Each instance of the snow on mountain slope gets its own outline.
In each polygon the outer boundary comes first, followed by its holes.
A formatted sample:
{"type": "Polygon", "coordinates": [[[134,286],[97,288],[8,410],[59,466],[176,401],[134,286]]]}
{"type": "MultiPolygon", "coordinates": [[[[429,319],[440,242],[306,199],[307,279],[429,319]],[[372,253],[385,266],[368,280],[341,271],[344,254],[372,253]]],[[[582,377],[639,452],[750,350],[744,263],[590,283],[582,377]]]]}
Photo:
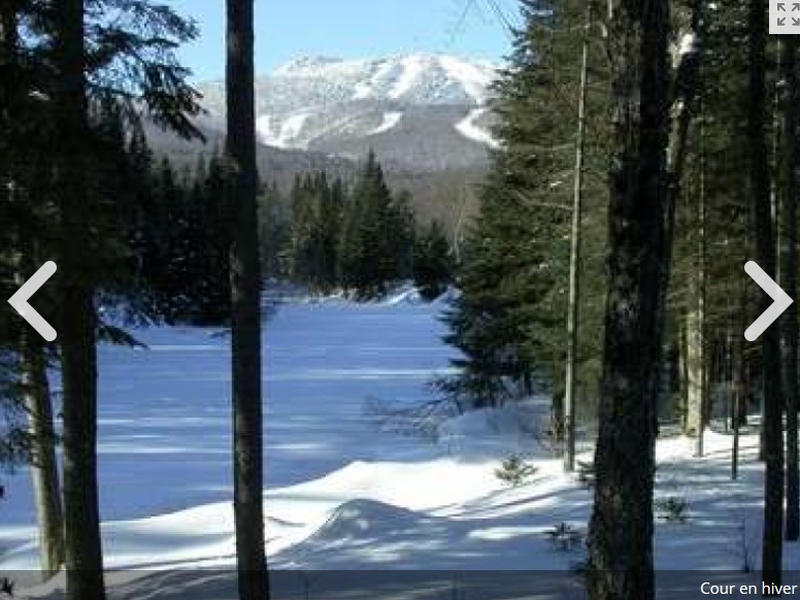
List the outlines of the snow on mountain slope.
{"type": "Polygon", "coordinates": [[[425,70],[425,64],[417,57],[412,57],[403,61],[402,66],[401,75],[394,83],[388,95],[393,99],[398,99],[402,98],[404,94],[412,90],[417,80],[423,77],[425,70]]]}
{"type": "MultiPolygon", "coordinates": [[[[286,88],[296,86],[302,89],[301,95],[305,96],[309,87],[320,93],[326,93],[327,100],[394,100],[414,104],[484,104],[489,96],[487,90],[499,66],[487,61],[468,59],[449,55],[427,54],[411,54],[385,58],[348,60],[325,57],[303,58],[292,61],[276,69],[271,76],[259,78],[258,84],[286,88]]],[[[287,95],[275,100],[264,99],[266,102],[279,104],[292,99],[287,95]]]]}
{"type": "MultiPolygon", "coordinates": [[[[491,62],[441,54],[410,54],[385,58],[347,60],[325,57],[297,59],[256,80],[258,132],[263,143],[280,148],[314,150],[348,158],[359,158],[375,145],[375,135],[384,138],[379,155],[383,161],[403,166],[433,170],[450,167],[469,167],[486,163],[486,149],[495,145],[488,130],[490,119],[486,105],[490,97],[490,86],[500,66],[491,62]]],[[[204,95],[204,105],[219,127],[223,126],[224,92],[221,82],[199,86],[204,95]]]]}
{"type": "Polygon", "coordinates": [[[386,62],[376,67],[369,78],[356,83],[354,89],[353,100],[364,100],[376,97],[376,90],[386,86],[386,82],[392,79],[393,76],[397,71],[399,65],[386,62]]]}
{"type": "Polygon", "coordinates": [[[264,115],[258,118],[257,125],[257,130],[262,142],[268,145],[280,148],[305,148],[306,144],[301,136],[304,126],[310,115],[308,112],[300,112],[290,115],[283,120],[273,119],[271,115],[264,115]]]}
{"type": "Polygon", "coordinates": [[[403,112],[389,112],[384,114],[382,123],[376,128],[369,133],[369,135],[376,135],[388,131],[396,126],[403,117],[403,112]]]}
{"type": "Polygon", "coordinates": [[[486,129],[480,127],[475,123],[489,111],[485,108],[478,108],[473,110],[461,121],[455,125],[455,129],[465,137],[485,144],[493,148],[499,147],[498,143],[486,129]]]}
{"type": "Polygon", "coordinates": [[[478,63],[460,60],[451,56],[441,56],[441,63],[451,78],[460,82],[469,95],[475,98],[478,104],[485,104],[488,98],[488,90],[497,73],[495,65],[483,62],[478,63]]]}

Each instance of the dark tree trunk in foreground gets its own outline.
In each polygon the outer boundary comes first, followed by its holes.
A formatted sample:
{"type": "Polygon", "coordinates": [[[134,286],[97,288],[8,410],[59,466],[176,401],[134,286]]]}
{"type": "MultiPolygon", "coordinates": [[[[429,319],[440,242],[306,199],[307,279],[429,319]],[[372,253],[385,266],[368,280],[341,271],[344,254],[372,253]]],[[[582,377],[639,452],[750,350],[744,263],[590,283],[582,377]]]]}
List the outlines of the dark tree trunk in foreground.
{"type": "MultiPolygon", "coordinates": [[[[755,219],[758,263],[771,278],[776,279],[776,268],[774,236],[771,212],[769,156],[766,140],[766,87],[765,80],[766,64],[767,4],[764,0],[749,0],[749,90],[747,128],[749,164],[748,189],[755,219]]],[[[777,583],[781,581],[784,476],[783,469],[782,406],[780,355],[780,338],[779,327],[771,326],[762,334],[764,410],[763,432],[765,468],[765,496],[762,559],[762,577],[765,582],[777,583]]],[[[766,310],[773,301],[763,293],[759,310],[766,310]]]]}
{"type": "Polygon", "coordinates": [[[67,590],[68,600],[105,600],[96,464],[97,412],[96,329],[91,278],[93,260],[90,247],[91,229],[87,220],[92,213],[85,178],[86,168],[87,111],[86,84],[84,72],[84,4],[82,0],[59,0],[54,6],[56,25],[55,58],[59,76],[55,99],[57,112],[57,173],[56,189],[59,196],[60,228],[60,250],[58,262],[61,314],[58,333],[61,346],[63,390],[63,471],[67,590]]]}
{"type": "Polygon", "coordinates": [[[23,336],[21,358],[22,362],[23,390],[31,437],[31,472],[38,525],[40,560],[44,578],[48,578],[59,571],[64,561],[64,528],[58,466],[56,455],[56,437],[49,383],[47,377],[47,363],[45,349],[42,341],[35,332],[26,330],[23,336]]]}
{"type": "Polygon", "coordinates": [[[786,454],[786,511],[785,538],[790,541],[796,541],[800,533],[800,501],[798,483],[798,362],[797,346],[798,342],[797,291],[797,196],[798,192],[797,169],[798,149],[797,138],[798,132],[797,105],[798,99],[797,76],[797,37],[790,35],[782,37],[782,64],[785,93],[783,109],[784,115],[783,175],[785,187],[783,197],[782,221],[784,228],[782,246],[786,247],[782,268],[781,285],[789,296],[796,300],[788,308],[782,317],[782,358],[784,391],[787,415],[786,420],[787,439],[786,454]]]}
{"type": "Polygon", "coordinates": [[[234,421],[234,502],[239,594],[240,600],[264,600],[269,597],[269,584],[266,564],[263,505],[263,450],[262,417],[260,282],[258,247],[256,142],[255,131],[253,0],[227,0],[227,140],[226,153],[232,169],[233,243],[231,251],[232,343],[232,386],[234,421]]]}
{"type": "Polygon", "coordinates": [[[667,208],[666,153],[669,121],[668,32],[669,13],[667,0],[654,0],[644,3],[628,0],[609,2],[613,14],[607,16],[614,110],[614,144],[610,178],[608,294],[605,322],[604,360],[599,411],[599,432],[595,458],[596,488],[588,542],[590,565],[589,590],[592,600],[648,600],[654,597],[652,499],[656,429],[656,385],[660,345],[659,334],[667,208]]]}

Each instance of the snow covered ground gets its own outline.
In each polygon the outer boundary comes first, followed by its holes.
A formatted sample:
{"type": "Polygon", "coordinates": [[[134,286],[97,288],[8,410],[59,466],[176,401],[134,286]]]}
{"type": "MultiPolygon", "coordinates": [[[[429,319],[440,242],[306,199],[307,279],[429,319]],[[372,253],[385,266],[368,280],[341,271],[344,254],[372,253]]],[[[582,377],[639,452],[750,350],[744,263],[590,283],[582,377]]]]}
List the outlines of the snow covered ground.
{"type": "MultiPolygon", "coordinates": [[[[394,569],[427,570],[529,569],[563,571],[583,559],[581,544],[567,551],[553,544],[547,531],[562,523],[584,533],[591,506],[591,491],[561,471],[560,461],[536,441],[535,429],[547,411],[543,398],[514,409],[473,413],[451,418],[419,435],[400,435],[407,425],[387,418],[387,407],[410,407],[431,399],[428,380],[447,371],[451,350],[441,343],[440,304],[423,305],[407,292],[381,304],[355,305],[339,300],[288,303],[280,308],[265,330],[267,534],[271,568],[304,570],[394,569]],[[523,486],[509,487],[494,475],[501,459],[513,453],[524,454],[537,470],[523,486]]],[[[117,587],[117,598],[173,598],[142,591],[167,588],[181,577],[174,569],[229,569],[235,562],[229,467],[228,347],[226,338],[211,330],[156,328],[137,332],[150,349],[101,348],[100,477],[105,560],[108,568],[148,570],[117,587]]],[[[704,459],[693,459],[691,441],[677,436],[658,442],[657,501],[673,498],[688,501],[685,522],[657,521],[656,562],[659,569],[709,569],[741,571],[745,564],[759,567],[762,466],[755,461],[756,436],[744,437],[739,481],[729,478],[730,436],[709,432],[704,459]]],[[[7,483],[7,500],[0,504],[0,572],[17,572],[38,566],[28,477],[22,471],[7,483]]],[[[205,588],[221,595],[195,594],[186,597],[221,598],[232,589],[232,573],[209,570],[205,588]]],[[[58,578],[33,594],[54,599],[63,581],[58,578]]],[[[795,544],[786,547],[787,569],[800,558],[795,544]]]]}

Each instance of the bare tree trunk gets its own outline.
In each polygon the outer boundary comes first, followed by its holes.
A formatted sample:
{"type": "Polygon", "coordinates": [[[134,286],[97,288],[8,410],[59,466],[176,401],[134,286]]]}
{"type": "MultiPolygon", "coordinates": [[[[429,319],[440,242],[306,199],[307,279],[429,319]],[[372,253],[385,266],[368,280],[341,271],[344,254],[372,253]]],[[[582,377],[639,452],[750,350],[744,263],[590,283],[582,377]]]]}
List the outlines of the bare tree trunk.
{"type": "MultiPolygon", "coordinates": [[[[701,42],[702,0],[689,0],[688,5],[680,8],[677,20],[681,22],[677,43],[673,49],[673,71],[677,74],[672,83],[671,113],[672,119],[667,148],[667,168],[668,192],[666,201],[662,266],[662,278],[658,311],[661,321],[658,327],[659,335],[664,335],[665,329],[663,321],[666,313],[666,299],[671,273],[672,251],[677,203],[681,193],[681,187],[688,149],[689,130],[694,114],[701,59],[700,46],[701,42]]],[[[684,406],[684,428],[688,417],[689,388],[688,356],[685,351],[682,355],[683,396],[684,406]]],[[[686,343],[681,350],[688,349],[690,331],[683,329],[682,334],[686,343]]],[[[655,395],[659,393],[660,382],[658,375],[652,380],[655,395]]]]}
{"type": "MultiPolygon", "coordinates": [[[[767,8],[765,0],[749,0],[749,93],[747,127],[749,154],[749,192],[755,217],[757,246],[760,266],[772,278],[776,277],[776,265],[770,192],[770,179],[766,138],[766,62],[767,8]]],[[[779,584],[781,580],[784,487],[781,378],[780,361],[780,339],[778,327],[770,327],[761,336],[763,353],[764,420],[762,425],[764,433],[765,489],[764,524],[762,550],[762,577],[765,582],[779,584]]],[[[771,299],[763,293],[760,309],[766,310],[771,303],[771,299]]]]}
{"type": "Polygon", "coordinates": [[[657,385],[661,344],[660,332],[664,277],[665,235],[668,193],[666,159],[669,118],[669,70],[668,51],[669,1],[654,0],[644,3],[610,1],[606,25],[608,32],[608,55],[611,63],[614,116],[614,139],[610,178],[608,293],[605,323],[604,354],[599,413],[599,432],[595,457],[596,482],[595,499],[588,540],[590,565],[589,590],[592,600],[649,600],[654,597],[652,492],[654,483],[657,385]]]}
{"type": "Polygon", "coordinates": [[[576,137],[576,151],[572,215],[567,330],[567,349],[564,418],[565,445],[564,462],[565,471],[572,472],[575,467],[575,404],[578,343],[580,283],[581,232],[585,135],[586,123],[586,109],[588,74],[589,38],[592,25],[592,6],[590,1],[587,5],[587,11],[582,49],[581,69],[578,108],[578,121],[576,137]]]}
{"type": "Polygon", "coordinates": [[[704,170],[703,125],[701,120],[698,138],[699,156],[699,181],[697,195],[698,242],[697,247],[696,274],[693,284],[695,288],[692,298],[696,298],[695,316],[689,338],[692,344],[695,360],[690,371],[690,396],[689,409],[696,409],[696,419],[694,423],[695,447],[695,456],[702,457],[704,453],[704,435],[709,408],[708,387],[710,358],[707,354],[709,345],[706,338],[706,215],[704,170]]]}
{"type": "MultiPolygon", "coordinates": [[[[783,270],[781,269],[782,251],[780,236],[781,209],[779,196],[780,186],[779,168],[771,169],[774,180],[769,190],[770,200],[770,212],[772,232],[774,247],[774,279],[779,285],[783,284],[783,270]]],[[[773,104],[771,118],[772,129],[770,155],[775,164],[780,164],[779,149],[782,145],[781,98],[782,93],[780,83],[774,86],[773,104]]],[[[767,430],[764,425],[768,419],[767,415],[766,398],[763,394],[761,401],[761,428],[759,434],[759,460],[765,460],[765,451],[767,430]]],[[[775,68],[778,73],[783,74],[782,62],[783,58],[782,52],[778,50],[775,68]]],[[[782,43],[779,38],[778,46],[782,49],[782,43]]]]}
{"type": "Polygon", "coordinates": [[[698,340],[700,357],[699,388],[699,419],[697,435],[695,442],[695,456],[702,457],[704,453],[704,434],[710,410],[709,391],[709,370],[710,358],[708,354],[708,348],[706,314],[706,219],[704,135],[702,119],[698,139],[700,165],[699,170],[698,201],[698,231],[697,292],[698,340]]]}
{"type": "MultiPolygon", "coordinates": [[[[739,416],[741,411],[742,395],[742,384],[741,380],[742,376],[741,363],[738,356],[732,356],[730,376],[730,386],[733,397],[732,422],[733,438],[732,447],[731,470],[731,479],[735,481],[738,477],[739,449],[740,441],[740,431],[741,421],[739,416]]],[[[733,335],[729,332],[729,343],[733,345],[733,335]]],[[[741,349],[741,343],[737,346],[741,349]]]]}
{"type": "Polygon", "coordinates": [[[91,231],[86,215],[92,214],[85,180],[88,130],[86,83],[84,69],[84,0],[61,0],[53,5],[56,27],[55,54],[59,75],[55,97],[57,110],[57,188],[59,192],[60,230],[59,282],[60,286],[61,316],[59,323],[59,338],[61,346],[63,393],[63,455],[65,542],[65,559],[67,574],[67,596],[69,600],[105,600],[97,476],[97,386],[96,317],[93,303],[91,231]]]}
{"type": "Polygon", "coordinates": [[[253,0],[227,0],[227,130],[226,153],[234,171],[233,194],[233,242],[230,258],[231,269],[232,385],[234,420],[234,501],[239,594],[240,600],[266,600],[269,596],[269,583],[265,552],[263,501],[263,460],[261,352],[260,275],[258,247],[256,140],[255,135],[253,0]]]}
{"type": "MultiPolygon", "coordinates": [[[[684,429],[685,434],[694,437],[696,441],[695,454],[701,457],[703,452],[702,440],[704,421],[705,362],[703,332],[703,310],[698,300],[698,305],[691,310],[687,310],[685,318],[686,346],[685,354],[687,377],[687,406],[686,425],[684,429]]],[[[695,297],[700,294],[691,294],[695,297]]],[[[692,287],[696,288],[697,282],[692,287]]]]}
{"type": "MultiPolygon", "coordinates": [[[[782,244],[786,249],[782,265],[783,269],[782,286],[790,297],[797,299],[797,205],[798,183],[797,177],[798,149],[797,143],[798,127],[797,107],[798,97],[797,66],[797,40],[795,36],[784,36],[781,41],[782,47],[782,66],[785,95],[783,103],[783,179],[784,186],[782,220],[784,230],[782,244]]],[[[798,353],[798,320],[796,303],[792,303],[781,317],[783,382],[786,407],[786,432],[787,436],[786,457],[786,511],[785,538],[790,541],[796,541],[800,535],[800,489],[798,483],[798,353]]]]}
{"type": "Polygon", "coordinates": [[[64,528],[58,466],[56,454],[56,440],[49,383],[47,377],[45,348],[35,333],[25,330],[22,342],[22,383],[31,437],[31,471],[38,524],[41,567],[45,579],[59,571],[64,561],[64,528]]]}

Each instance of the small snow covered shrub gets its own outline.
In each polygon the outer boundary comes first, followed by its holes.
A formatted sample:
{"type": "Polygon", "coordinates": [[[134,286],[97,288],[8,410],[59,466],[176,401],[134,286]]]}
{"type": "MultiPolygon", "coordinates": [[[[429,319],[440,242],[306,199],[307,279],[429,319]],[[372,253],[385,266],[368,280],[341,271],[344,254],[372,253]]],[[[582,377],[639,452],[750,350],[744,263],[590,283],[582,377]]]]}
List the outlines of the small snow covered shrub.
{"type": "Polygon", "coordinates": [[[689,518],[689,503],[685,498],[676,496],[671,496],[656,502],[656,506],[658,517],[663,520],[671,522],[686,522],[689,518]]]}
{"type": "Polygon", "coordinates": [[[500,467],[494,471],[497,478],[514,487],[520,486],[526,482],[528,478],[536,473],[536,468],[531,463],[527,462],[519,455],[511,455],[503,460],[500,467]]]}
{"type": "Polygon", "coordinates": [[[584,538],[584,534],[566,522],[561,522],[545,533],[549,538],[555,549],[566,552],[570,551],[582,545],[584,538]]]}

